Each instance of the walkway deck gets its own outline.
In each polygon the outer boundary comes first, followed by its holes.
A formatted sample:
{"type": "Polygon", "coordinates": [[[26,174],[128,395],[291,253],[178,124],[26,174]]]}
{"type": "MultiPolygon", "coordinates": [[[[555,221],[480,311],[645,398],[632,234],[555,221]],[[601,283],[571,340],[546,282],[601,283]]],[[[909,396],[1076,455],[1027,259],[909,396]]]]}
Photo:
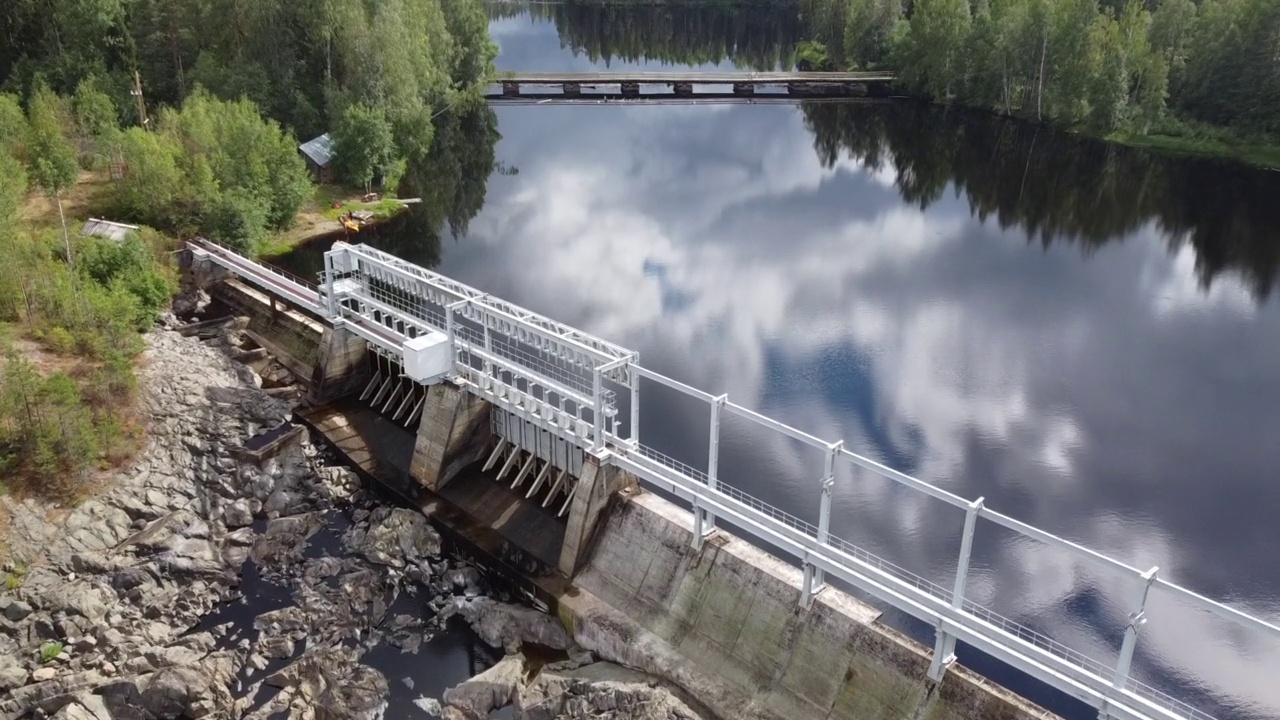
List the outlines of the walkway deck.
{"type": "Polygon", "coordinates": [[[554,87],[562,91],[564,97],[582,97],[584,87],[596,90],[588,96],[605,96],[619,91],[624,99],[659,94],[668,97],[699,97],[707,92],[707,87],[729,85],[736,96],[751,97],[761,88],[781,88],[791,95],[808,96],[860,96],[869,94],[886,95],[896,75],[891,72],[811,72],[789,71],[760,72],[740,71],[653,71],[621,70],[604,72],[529,72],[525,71],[501,73],[495,84],[501,84],[501,95],[491,97],[539,97],[539,88],[554,87]],[[534,93],[523,93],[527,85],[535,88],[534,93]],[[703,90],[697,94],[693,93],[695,87],[703,90]]]}
{"type": "Polygon", "coordinates": [[[686,71],[640,71],[620,70],[604,72],[525,72],[499,73],[499,81],[505,83],[528,84],[560,84],[564,83],[597,84],[608,84],[628,82],[644,83],[740,84],[763,85],[784,85],[794,83],[850,83],[893,82],[896,73],[883,71],[865,72],[811,72],[789,71],[775,72],[719,71],[692,72],[686,71]]]}

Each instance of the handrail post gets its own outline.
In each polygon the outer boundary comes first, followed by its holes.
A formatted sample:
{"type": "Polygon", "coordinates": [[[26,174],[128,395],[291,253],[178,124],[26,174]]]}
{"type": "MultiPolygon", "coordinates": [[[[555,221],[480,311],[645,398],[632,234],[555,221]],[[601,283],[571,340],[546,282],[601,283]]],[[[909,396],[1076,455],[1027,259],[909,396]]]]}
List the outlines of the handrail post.
{"type": "Polygon", "coordinates": [[[1128,616],[1128,620],[1116,670],[1113,686],[1116,690],[1124,689],[1130,672],[1133,656],[1135,652],[1139,629],[1148,621],[1145,614],[1146,604],[1152,587],[1157,577],[1158,571],[1158,565],[1139,575],[1142,581],[1136,610],[1128,616]]]}
{"type": "Polygon", "coordinates": [[[594,434],[592,449],[597,453],[603,451],[605,444],[604,390],[603,379],[603,371],[600,366],[595,366],[593,373],[594,388],[593,397],[594,406],[593,410],[594,434]]]}
{"type": "Polygon", "coordinates": [[[324,289],[326,304],[326,310],[327,314],[330,319],[338,317],[337,306],[333,291],[334,274],[336,274],[333,258],[334,249],[324,253],[324,262],[325,266],[324,277],[324,289]]]}
{"type": "MultiPolygon", "coordinates": [[[[980,497],[968,505],[965,520],[960,551],[957,564],[957,571],[950,605],[953,610],[961,610],[963,606],[976,523],[984,506],[984,498],[980,497]]],[[[955,660],[955,652],[956,638],[939,626],[936,630],[935,646],[929,672],[929,678],[936,682],[941,682],[944,673],[955,660]]]]}
{"type": "Polygon", "coordinates": [[[469,304],[470,300],[465,299],[446,305],[444,309],[445,311],[446,333],[450,348],[451,359],[456,370],[460,363],[461,351],[457,330],[456,322],[454,317],[456,310],[469,304]]]}
{"type": "MultiPolygon", "coordinates": [[[[819,521],[816,540],[825,546],[829,540],[830,517],[835,475],[835,460],[843,448],[843,441],[838,441],[828,446],[824,462],[824,471],[820,503],[819,521]]],[[[825,586],[824,571],[816,567],[806,559],[803,566],[803,586],[800,600],[802,608],[809,609],[814,598],[825,586]]]]}
{"type": "MultiPolygon", "coordinates": [[[[718,471],[721,409],[727,401],[727,395],[723,394],[710,400],[710,409],[707,484],[708,490],[715,492],[719,490],[718,471]]],[[[693,541],[695,550],[700,550],[705,539],[716,529],[716,519],[713,513],[698,508],[695,502],[694,510],[695,514],[695,531],[693,541]]]]}
{"type": "Polygon", "coordinates": [[[1109,698],[1123,691],[1129,678],[1133,657],[1135,653],[1139,630],[1147,621],[1145,610],[1150,591],[1157,578],[1159,567],[1155,566],[1137,576],[1143,582],[1138,593],[1137,609],[1129,614],[1122,645],[1111,686],[1112,690],[1103,700],[1099,713],[1099,720],[1110,720],[1113,716],[1110,710],[1109,698]]]}
{"type": "Polygon", "coordinates": [[[630,440],[638,449],[640,441],[639,428],[640,413],[639,396],[640,375],[635,371],[639,363],[639,352],[633,352],[629,362],[628,369],[630,384],[631,407],[630,412],[630,440]]]}

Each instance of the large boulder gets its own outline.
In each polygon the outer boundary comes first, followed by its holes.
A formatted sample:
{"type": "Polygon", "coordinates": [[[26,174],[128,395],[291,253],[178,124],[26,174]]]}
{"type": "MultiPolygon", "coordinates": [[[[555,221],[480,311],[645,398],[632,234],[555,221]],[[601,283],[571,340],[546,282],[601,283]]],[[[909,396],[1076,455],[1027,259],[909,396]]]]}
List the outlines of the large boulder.
{"type": "Polygon", "coordinates": [[[6,692],[14,688],[22,686],[26,683],[28,675],[28,671],[21,665],[17,661],[14,657],[6,655],[0,657],[0,691],[6,692]]]}
{"type": "Polygon", "coordinates": [[[314,709],[314,717],[320,720],[372,720],[382,713],[389,688],[385,677],[375,669],[359,664],[359,652],[351,647],[329,646],[309,650],[300,658],[266,679],[267,685],[282,688],[292,706],[314,709]]]}
{"type": "Polygon", "coordinates": [[[53,716],[53,720],[112,720],[112,716],[103,699],[99,696],[88,693],[80,693],[75,700],[61,709],[53,716]]]}
{"type": "Polygon", "coordinates": [[[229,688],[238,669],[235,656],[230,653],[220,653],[207,657],[195,664],[164,668],[154,673],[141,689],[141,705],[144,710],[159,719],[198,718],[214,715],[225,716],[234,704],[229,688]]]}
{"type": "Polygon", "coordinates": [[[5,596],[7,597],[0,597],[0,610],[8,620],[16,622],[25,619],[32,611],[32,606],[29,604],[20,600],[5,596]]]}
{"type": "Polygon", "coordinates": [[[494,647],[513,650],[526,642],[558,650],[566,650],[574,646],[574,642],[558,619],[540,611],[522,606],[498,602],[486,597],[456,600],[457,610],[486,643],[494,647]]]}
{"type": "Polygon", "coordinates": [[[360,554],[372,562],[402,569],[409,563],[417,565],[439,555],[441,548],[440,537],[421,513],[403,508],[379,507],[372,512],[366,522],[348,532],[344,540],[347,549],[360,554]]]}
{"type": "Polygon", "coordinates": [[[563,671],[547,668],[526,686],[521,687],[514,700],[518,719],[523,720],[587,720],[592,718],[607,717],[617,720],[700,720],[702,716],[692,709],[671,690],[667,689],[657,678],[610,663],[598,662],[579,668],[563,671]]]}
{"type": "Polygon", "coordinates": [[[525,657],[519,654],[505,656],[499,663],[484,672],[445,691],[442,698],[445,705],[459,711],[469,720],[484,720],[493,711],[510,705],[514,700],[526,674],[525,657]]]}
{"type": "Polygon", "coordinates": [[[249,499],[240,499],[228,505],[223,512],[223,520],[227,528],[231,529],[245,527],[253,524],[254,517],[253,509],[249,499]]]}

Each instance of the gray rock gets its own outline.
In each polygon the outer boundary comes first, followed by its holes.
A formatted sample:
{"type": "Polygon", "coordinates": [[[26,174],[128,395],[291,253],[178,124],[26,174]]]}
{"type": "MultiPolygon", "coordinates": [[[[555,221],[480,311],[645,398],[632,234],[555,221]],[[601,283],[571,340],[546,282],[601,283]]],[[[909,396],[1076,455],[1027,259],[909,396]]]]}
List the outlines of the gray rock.
{"type": "Polygon", "coordinates": [[[360,488],[360,478],[352,469],[340,466],[322,468],[318,471],[316,484],[322,496],[330,500],[350,498],[353,493],[360,488]]]}
{"type": "Polygon", "coordinates": [[[524,643],[532,643],[559,650],[567,650],[575,645],[557,618],[530,608],[497,602],[485,597],[472,599],[458,599],[455,604],[459,612],[487,644],[499,648],[512,648],[524,643]]]}
{"type": "Polygon", "coordinates": [[[8,598],[2,598],[0,603],[4,603],[3,613],[6,618],[15,622],[25,619],[33,610],[32,606],[25,602],[16,599],[8,598]]]}
{"type": "Polygon", "coordinates": [[[262,654],[269,658],[280,659],[287,659],[293,656],[295,648],[295,642],[286,636],[268,636],[260,639],[259,644],[259,648],[262,654]]]}
{"type": "Polygon", "coordinates": [[[440,702],[433,698],[420,697],[413,700],[413,704],[431,717],[440,717],[442,714],[442,708],[440,702]]]}
{"type": "Polygon", "coordinates": [[[88,693],[80,693],[75,700],[61,709],[53,716],[53,720],[112,720],[111,714],[101,697],[88,693]]]}
{"type": "Polygon", "coordinates": [[[373,562],[397,568],[404,568],[407,562],[417,564],[439,555],[441,547],[440,537],[420,512],[402,508],[379,507],[370,514],[368,528],[357,527],[348,532],[344,540],[346,547],[373,562]]]}
{"type": "Polygon", "coordinates": [[[141,693],[142,708],[153,716],[162,718],[201,717],[221,712],[228,715],[234,702],[229,687],[236,671],[236,664],[230,654],[220,654],[206,659],[195,665],[164,668],[154,674],[141,693]]]}
{"type": "Polygon", "coordinates": [[[589,718],[608,717],[617,720],[697,720],[702,717],[680,698],[677,691],[666,688],[657,678],[609,663],[596,663],[566,672],[543,671],[526,686],[519,688],[514,703],[521,720],[585,720],[589,718]]]}
{"type": "Polygon", "coordinates": [[[324,707],[327,717],[357,720],[372,720],[381,712],[388,689],[386,678],[378,671],[358,663],[359,654],[355,649],[339,646],[311,648],[300,658],[264,681],[269,685],[286,689],[307,707],[324,707]]]}
{"type": "Polygon", "coordinates": [[[514,654],[505,657],[490,669],[446,691],[443,695],[443,703],[463,711],[467,717],[487,718],[492,711],[505,707],[513,702],[526,672],[524,656],[519,654],[514,654]]]}
{"type": "Polygon", "coordinates": [[[125,641],[125,636],[121,631],[113,627],[109,627],[101,630],[98,636],[98,641],[104,649],[109,649],[117,647],[125,641]]]}
{"type": "Polygon", "coordinates": [[[240,499],[230,504],[224,509],[223,516],[223,521],[228,528],[240,528],[252,525],[254,519],[252,509],[248,499],[240,499]]]}
{"type": "Polygon", "coordinates": [[[0,657],[0,691],[7,691],[25,684],[27,680],[28,674],[27,670],[20,665],[15,658],[8,656],[0,657]]]}
{"type": "Polygon", "coordinates": [[[45,666],[37,669],[31,673],[31,678],[33,682],[43,682],[51,680],[57,676],[57,668],[45,666]]]}

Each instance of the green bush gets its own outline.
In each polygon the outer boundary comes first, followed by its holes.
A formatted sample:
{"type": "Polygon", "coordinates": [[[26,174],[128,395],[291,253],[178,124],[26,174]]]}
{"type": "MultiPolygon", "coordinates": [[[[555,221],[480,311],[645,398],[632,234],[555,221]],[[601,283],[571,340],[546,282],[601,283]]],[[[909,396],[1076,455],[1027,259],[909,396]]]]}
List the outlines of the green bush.
{"type": "Polygon", "coordinates": [[[210,237],[241,252],[251,252],[266,235],[267,208],[243,193],[233,191],[224,194],[212,207],[206,217],[205,228],[210,237]]]}
{"type": "Polygon", "coordinates": [[[827,48],[822,43],[810,40],[798,43],[795,50],[794,64],[800,71],[829,71],[833,69],[833,64],[828,55],[827,48]]]}
{"type": "Polygon", "coordinates": [[[51,662],[63,651],[64,647],[60,642],[54,641],[50,641],[43,644],[40,648],[40,654],[41,662],[45,664],[51,662]]]}
{"type": "Polygon", "coordinates": [[[53,327],[44,333],[43,340],[53,351],[61,353],[69,353],[74,349],[76,342],[70,331],[62,327],[53,327]]]}

